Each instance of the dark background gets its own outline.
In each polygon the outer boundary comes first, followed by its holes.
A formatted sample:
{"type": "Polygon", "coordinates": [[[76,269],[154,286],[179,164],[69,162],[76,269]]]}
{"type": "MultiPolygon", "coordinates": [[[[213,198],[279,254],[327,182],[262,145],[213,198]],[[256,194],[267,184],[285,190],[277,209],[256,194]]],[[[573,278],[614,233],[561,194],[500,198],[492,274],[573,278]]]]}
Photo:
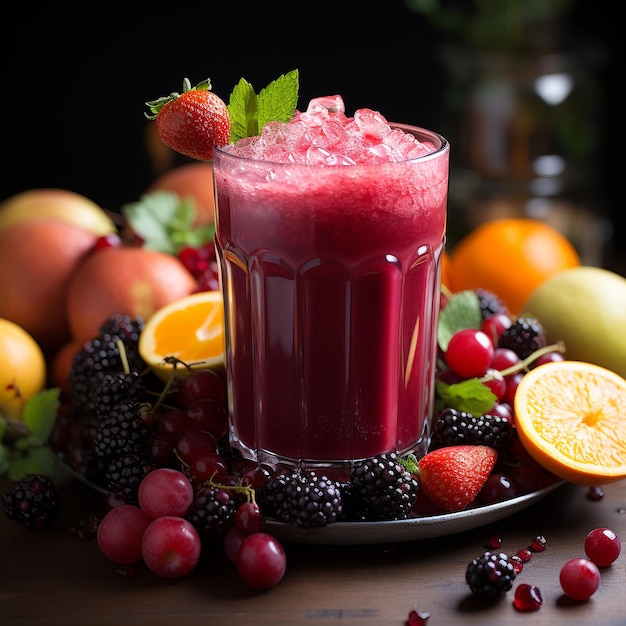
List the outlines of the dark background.
{"type": "MultiPolygon", "coordinates": [[[[341,93],[349,113],[360,106],[380,110],[388,119],[437,128],[441,114],[442,70],[432,49],[441,41],[425,18],[405,7],[403,0],[382,0],[375,3],[319,0],[310,3],[254,2],[228,2],[218,11],[216,2],[175,2],[165,10],[148,5],[91,5],[84,13],[68,12],[50,5],[42,9],[11,3],[11,13],[3,6],[1,132],[3,161],[0,200],[22,190],[45,186],[67,188],[82,193],[109,210],[118,211],[123,204],[137,200],[156,175],[147,151],[145,102],[181,89],[184,76],[196,83],[209,76],[215,92],[226,99],[242,75],[258,90],[285,71],[300,69],[302,107],[313,96],[341,93]]],[[[582,38],[603,42],[608,59],[598,73],[603,92],[601,130],[605,147],[599,165],[602,191],[599,205],[610,216],[615,228],[614,244],[618,252],[626,246],[621,186],[624,125],[621,98],[623,75],[622,26],[616,15],[618,3],[579,0],[571,17],[572,25],[582,38]]]]}

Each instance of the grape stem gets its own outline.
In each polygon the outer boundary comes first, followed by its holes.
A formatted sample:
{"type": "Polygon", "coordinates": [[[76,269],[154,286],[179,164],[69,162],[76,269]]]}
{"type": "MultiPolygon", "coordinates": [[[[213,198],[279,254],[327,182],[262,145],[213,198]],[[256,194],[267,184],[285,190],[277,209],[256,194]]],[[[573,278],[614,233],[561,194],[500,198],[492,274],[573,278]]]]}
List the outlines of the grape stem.
{"type": "MultiPolygon", "coordinates": [[[[565,353],[566,351],[564,342],[560,341],[557,343],[545,346],[536,350],[527,357],[519,362],[498,372],[503,377],[517,373],[528,368],[532,363],[543,355],[555,352],[565,353]]],[[[488,374],[481,378],[479,382],[486,382],[494,379],[495,375],[488,374]]]]}

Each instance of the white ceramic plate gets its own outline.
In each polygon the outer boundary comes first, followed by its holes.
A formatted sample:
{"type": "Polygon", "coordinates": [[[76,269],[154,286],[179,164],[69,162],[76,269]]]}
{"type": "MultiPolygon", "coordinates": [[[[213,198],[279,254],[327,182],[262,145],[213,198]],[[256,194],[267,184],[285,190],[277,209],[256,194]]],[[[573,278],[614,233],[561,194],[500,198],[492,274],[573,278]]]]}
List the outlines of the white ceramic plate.
{"type": "Polygon", "coordinates": [[[449,535],[476,528],[500,520],[526,508],[544,498],[563,484],[563,482],[556,483],[537,491],[505,501],[452,513],[390,521],[374,522],[338,522],[321,528],[301,529],[296,526],[273,521],[266,522],[265,529],[282,541],[307,544],[324,544],[347,545],[392,543],[419,540],[449,535]]]}

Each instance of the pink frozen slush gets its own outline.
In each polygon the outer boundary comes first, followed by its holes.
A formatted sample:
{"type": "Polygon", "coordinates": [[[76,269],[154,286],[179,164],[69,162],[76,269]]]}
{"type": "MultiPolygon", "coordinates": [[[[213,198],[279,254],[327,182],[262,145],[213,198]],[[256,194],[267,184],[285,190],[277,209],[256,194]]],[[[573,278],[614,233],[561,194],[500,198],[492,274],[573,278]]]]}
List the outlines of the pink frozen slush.
{"type": "Polygon", "coordinates": [[[367,458],[386,451],[424,451],[428,421],[433,402],[441,255],[444,248],[448,173],[448,143],[435,133],[403,125],[390,125],[381,114],[364,108],[347,117],[339,95],[313,100],[305,112],[298,112],[290,123],[267,123],[259,137],[246,139],[214,153],[214,170],[218,196],[216,244],[220,258],[226,314],[227,365],[232,440],[248,455],[264,460],[288,460],[325,464],[367,458]]]}

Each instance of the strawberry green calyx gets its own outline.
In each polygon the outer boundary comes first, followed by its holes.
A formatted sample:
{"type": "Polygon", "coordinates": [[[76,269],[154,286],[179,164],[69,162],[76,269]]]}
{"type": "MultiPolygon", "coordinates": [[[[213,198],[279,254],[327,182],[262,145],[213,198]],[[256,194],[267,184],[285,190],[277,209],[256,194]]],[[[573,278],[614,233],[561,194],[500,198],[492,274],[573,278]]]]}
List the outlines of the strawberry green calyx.
{"type": "MultiPolygon", "coordinates": [[[[179,98],[181,94],[177,92],[173,92],[169,95],[160,97],[158,99],[144,103],[150,110],[152,114],[145,113],[146,118],[150,120],[155,120],[163,107],[170,102],[179,98]]],[[[191,86],[191,82],[188,78],[184,78],[183,83],[183,94],[192,91],[211,91],[212,87],[210,79],[207,79],[200,82],[194,87],[191,86]]]]}

